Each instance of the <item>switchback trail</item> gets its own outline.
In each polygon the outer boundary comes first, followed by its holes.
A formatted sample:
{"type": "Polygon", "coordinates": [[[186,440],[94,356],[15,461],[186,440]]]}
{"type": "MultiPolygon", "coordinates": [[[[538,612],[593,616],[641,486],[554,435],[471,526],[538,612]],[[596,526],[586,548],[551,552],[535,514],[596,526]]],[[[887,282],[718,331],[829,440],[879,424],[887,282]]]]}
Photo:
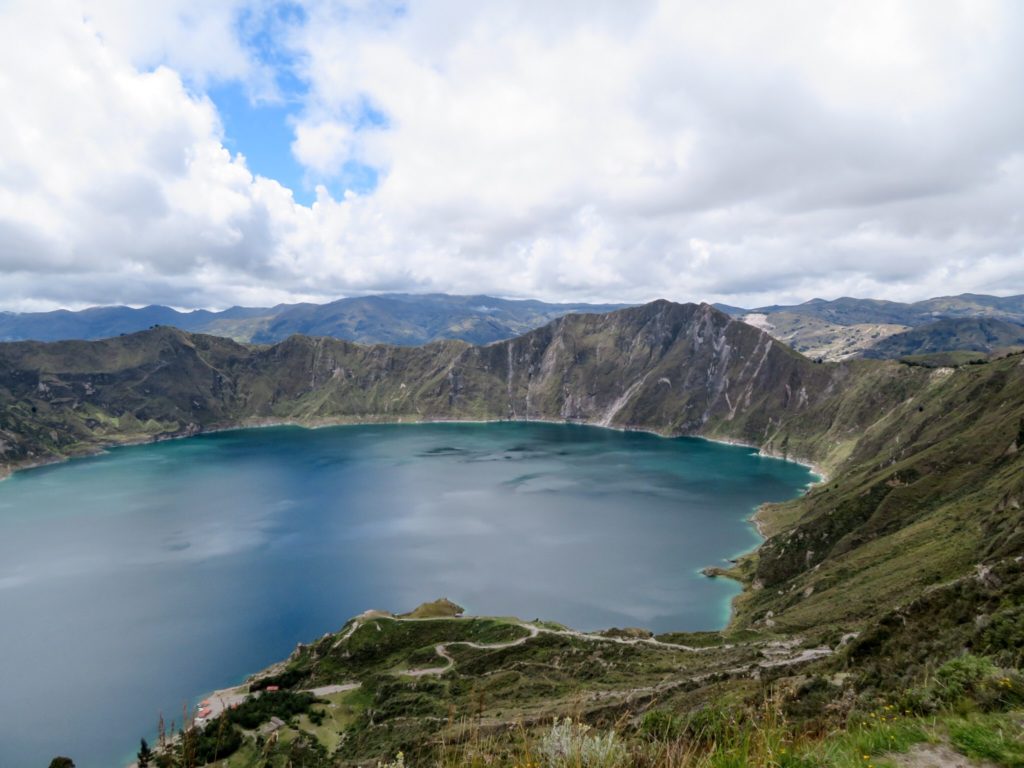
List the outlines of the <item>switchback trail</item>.
{"type": "MultiPolygon", "coordinates": [[[[438,676],[450,671],[456,663],[448,650],[453,646],[461,646],[483,650],[499,650],[519,646],[543,634],[575,638],[589,642],[599,642],[626,645],[641,645],[691,653],[699,653],[734,648],[734,644],[700,647],[662,641],[652,637],[627,638],[588,633],[570,629],[554,629],[523,621],[510,621],[509,624],[526,630],[528,634],[511,641],[484,643],[473,641],[451,641],[435,645],[435,653],[446,662],[443,666],[399,670],[395,674],[415,677],[438,676]]],[[[794,643],[777,643],[770,644],[771,651],[764,653],[767,659],[758,665],[763,668],[793,665],[825,657],[832,653],[832,649],[825,647],[797,650],[794,643]]],[[[352,636],[362,624],[362,619],[387,619],[399,622],[446,621],[467,619],[472,617],[399,617],[374,611],[366,613],[354,620],[352,625],[339,639],[337,645],[352,636]]]]}

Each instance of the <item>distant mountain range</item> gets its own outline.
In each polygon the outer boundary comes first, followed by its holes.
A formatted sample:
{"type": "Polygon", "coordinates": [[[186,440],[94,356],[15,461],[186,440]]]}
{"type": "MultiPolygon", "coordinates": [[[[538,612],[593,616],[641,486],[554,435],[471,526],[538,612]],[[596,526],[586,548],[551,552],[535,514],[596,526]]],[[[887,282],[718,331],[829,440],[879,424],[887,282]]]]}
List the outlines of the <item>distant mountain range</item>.
{"type": "Polygon", "coordinates": [[[963,350],[985,354],[1020,348],[1024,342],[1024,295],[1005,297],[971,294],[940,297],[912,303],[905,303],[845,297],[830,301],[816,298],[798,305],[773,305],[750,309],[716,304],[718,309],[763,329],[809,357],[835,361],[851,357],[892,358],[963,350]]]}
{"type": "MultiPolygon", "coordinates": [[[[532,300],[508,300],[483,295],[467,296],[440,294],[386,294],[343,299],[325,304],[283,304],[267,308],[234,307],[220,312],[201,310],[183,313],[166,306],[135,308],[120,306],[92,308],[76,312],[64,310],[41,313],[0,313],[0,341],[97,340],[163,325],[220,336],[247,343],[274,344],[294,334],[331,337],[367,344],[383,343],[412,347],[439,340],[458,339],[473,344],[485,344],[521,335],[569,313],[604,313],[626,306],[621,304],[549,303],[532,300]]],[[[773,305],[750,309],[719,304],[715,308],[760,328],[812,359],[837,360],[853,357],[891,358],[964,352],[985,355],[1024,347],[1024,296],[1002,297],[966,294],[905,303],[846,297],[830,301],[814,299],[799,305],[773,305]]]]}
{"type": "Polygon", "coordinates": [[[219,312],[199,310],[184,313],[165,306],[130,307],[122,306],[97,307],[75,312],[66,310],[38,313],[0,313],[0,341],[96,340],[144,330],[156,325],[170,325],[186,331],[212,334],[244,342],[266,344],[278,342],[294,334],[332,337],[363,343],[383,343],[412,346],[443,339],[460,339],[477,345],[517,336],[571,312],[608,312],[626,305],[596,305],[580,303],[554,304],[531,300],[506,300],[483,295],[463,296],[440,294],[386,294],[372,296],[347,298],[325,304],[283,304],[268,308],[235,307],[219,312]]]}
{"type": "Polygon", "coordinates": [[[783,312],[821,319],[840,325],[852,325],[860,323],[881,323],[914,326],[925,324],[939,319],[977,317],[1015,318],[1024,323],[1024,295],[1007,297],[973,294],[963,294],[956,296],[937,297],[912,303],[903,303],[880,300],[843,297],[833,300],[815,298],[798,305],[773,305],[750,309],[717,307],[733,315],[751,313],[775,314],[783,312]]]}

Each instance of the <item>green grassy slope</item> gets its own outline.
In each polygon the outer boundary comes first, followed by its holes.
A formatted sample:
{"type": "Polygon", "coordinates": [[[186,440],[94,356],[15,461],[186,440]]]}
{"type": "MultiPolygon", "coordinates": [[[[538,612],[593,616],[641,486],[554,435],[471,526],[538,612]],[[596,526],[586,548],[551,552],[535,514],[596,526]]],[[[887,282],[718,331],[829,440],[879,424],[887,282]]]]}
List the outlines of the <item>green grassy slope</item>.
{"type": "Polygon", "coordinates": [[[1024,499],[1024,357],[1017,355],[985,365],[931,372],[926,386],[904,393],[858,440],[835,478],[769,513],[788,519],[787,529],[767,542],[745,568],[753,588],[743,599],[740,621],[755,625],[769,617],[775,625],[796,628],[826,624],[854,626],[865,618],[878,616],[913,598],[924,588],[968,571],[974,564],[1024,553],[1024,518],[1019,510],[1024,499]]]}
{"type": "Polygon", "coordinates": [[[1024,703],[1024,677],[984,657],[939,653],[930,681],[909,680],[902,691],[858,692],[849,675],[828,674],[837,657],[806,649],[799,640],[749,632],[676,634],[657,638],[623,637],[614,632],[585,634],[538,622],[488,618],[415,619],[374,612],[353,619],[339,631],[297,648],[287,661],[251,678],[236,694],[249,699],[165,750],[184,766],[201,765],[215,755],[223,768],[381,765],[398,766],[571,766],[699,768],[766,766],[777,768],[837,768],[936,765],[976,766],[970,758],[994,761],[985,765],[1017,766],[1024,755],[1019,707],[1024,703]],[[280,720],[268,733],[272,716],[280,720]]]}

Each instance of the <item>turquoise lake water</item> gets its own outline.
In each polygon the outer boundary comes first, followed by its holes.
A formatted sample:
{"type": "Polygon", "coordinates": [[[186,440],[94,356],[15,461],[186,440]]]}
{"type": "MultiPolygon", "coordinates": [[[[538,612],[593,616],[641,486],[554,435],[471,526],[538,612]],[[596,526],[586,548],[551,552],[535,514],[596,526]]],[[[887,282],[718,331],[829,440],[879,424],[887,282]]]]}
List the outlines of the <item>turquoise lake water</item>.
{"type": "Polygon", "coordinates": [[[17,474],[0,485],[0,767],[46,766],[55,754],[69,754],[80,768],[109,768],[131,758],[140,737],[153,735],[160,711],[169,723],[206,691],[231,685],[370,607],[400,612],[445,595],[475,613],[549,618],[583,629],[638,625],[658,631],[712,629],[723,626],[736,585],[699,576],[698,570],[755,547],[759,538],[746,519],[759,503],[793,498],[814,478],[804,466],[758,456],[749,449],[685,438],[675,439],[571,425],[504,423],[366,426],[319,429],[279,428],[225,432],[172,442],[111,450],[108,454],[17,474]]]}

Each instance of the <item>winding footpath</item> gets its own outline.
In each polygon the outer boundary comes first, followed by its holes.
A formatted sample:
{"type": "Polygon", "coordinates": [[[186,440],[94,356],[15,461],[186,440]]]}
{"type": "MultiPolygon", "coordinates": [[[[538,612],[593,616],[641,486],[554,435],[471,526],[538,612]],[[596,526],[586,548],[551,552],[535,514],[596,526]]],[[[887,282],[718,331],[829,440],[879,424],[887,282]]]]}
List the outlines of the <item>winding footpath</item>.
{"type": "MultiPolygon", "coordinates": [[[[734,644],[698,647],[662,641],[652,637],[625,638],[584,632],[570,629],[555,629],[539,626],[530,622],[516,621],[509,624],[525,629],[528,634],[511,641],[492,643],[482,643],[471,641],[453,641],[437,644],[434,649],[438,656],[446,662],[443,666],[402,670],[394,674],[415,677],[443,675],[454,667],[455,662],[448,649],[458,645],[483,650],[499,650],[522,645],[542,634],[570,637],[590,642],[616,643],[622,645],[642,645],[676,651],[699,653],[732,649],[734,644]]],[[[757,665],[762,668],[778,667],[804,663],[826,657],[834,652],[828,647],[804,649],[794,653],[796,642],[778,641],[768,646],[771,650],[763,652],[765,659],[757,665]]],[[[421,618],[389,616],[378,612],[363,615],[372,618],[385,618],[395,621],[419,621],[464,620],[472,617],[452,616],[421,618]]],[[[339,639],[338,644],[349,637],[362,625],[359,616],[348,631],[339,639]]]]}
{"type": "MultiPolygon", "coordinates": [[[[529,634],[511,641],[495,643],[482,643],[471,641],[453,641],[435,645],[436,654],[447,661],[446,665],[442,667],[415,669],[406,670],[398,674],[416,677],[431,675],[440,675],[450,670],[455,665],[455,660],[448,652],[449,646],[458,645],[483,650],[499,650],[519,646],[536,637],[543,631],[548,631],[529,623],[523,622],[513,624],[527,630],[529,634]]],[[[432,619],[395,619],[399,620],[434,620],[432,619]]]]}

